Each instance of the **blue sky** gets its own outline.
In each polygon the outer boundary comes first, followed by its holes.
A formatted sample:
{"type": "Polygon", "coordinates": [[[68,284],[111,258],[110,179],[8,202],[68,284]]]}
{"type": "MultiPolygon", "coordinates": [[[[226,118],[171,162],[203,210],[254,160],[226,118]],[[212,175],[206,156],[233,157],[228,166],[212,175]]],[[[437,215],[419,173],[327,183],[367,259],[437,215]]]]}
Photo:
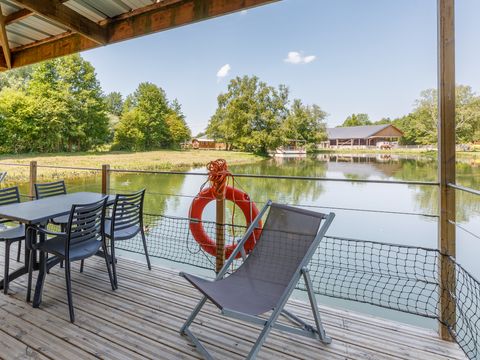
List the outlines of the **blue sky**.
{"type": "MultiPolygon", "coordinates": [[[[216,108],[216,96],[226,89],[229,80],[235,76],[254,75],[271,85],[286,84],[291,92],[291,98],[299,98],[308,104],[319,104],[329,115],[327,121],[330,126],[338,125],[351,113],[368,113],[373,121],[387,116],[393,118],[409,112],[422,89],[436,87],[436,0],[284,0],[273,4],[113,45],[83,53],[84,57],[94,64],[104,92],[119,91],[125,96],[134,91],[139,82],[150,81],[164,88],[170,99],[177,98],[181,103],[189,125],[195,134],[204,129],[216,108]]],[[[480,0],[457,0],[456,18],[457,26],[457,83],[472,85],[475,91],[480,91],[480,23],[478,19],[480,0]]]]}

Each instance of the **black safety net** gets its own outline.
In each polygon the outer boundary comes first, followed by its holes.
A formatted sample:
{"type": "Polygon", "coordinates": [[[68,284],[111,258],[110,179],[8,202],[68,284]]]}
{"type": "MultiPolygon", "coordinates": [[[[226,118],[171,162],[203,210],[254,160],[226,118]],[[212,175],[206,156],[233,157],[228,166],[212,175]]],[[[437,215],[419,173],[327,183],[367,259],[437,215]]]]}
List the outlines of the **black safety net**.
{"type": "MultiPolygon", "coordinates": [[[[439,320],[440,307],[445,312],[441,318],[455,339],[470,359],[480,359],[480,283],[450,257],[444,256],[437,250],[425,248],[368,241],[330,236],[326,236],[321,242],[309,265],[310,272],[315,292],[321,295],[359,302],[439,320]],[[446,274],[440,276],[440,270],[446,274]]],[[[191,220],[186,218],[149,214],[145,214],[144,219],[148,248],[150,256],[197,267],[214,271],[215,265],[214,247],[209,239],[214,239],[219,228],[215,222],[191,220]],[[190,226],[196,230],[198,241],[193,237],[190,226]]],[[[223,227],[227,252],[239,242],[245,231],[245,226],[227,225],[223,227]]],[[[143,253],[143,247],[140,237],[116,243],[117,248],[127,251],[143,253]]],[[[299,282],[298,290],[305,290],[304,284],[299,282]]],[[[259,233],[255,233],[251,241],[255,241],[259,233]]]]}

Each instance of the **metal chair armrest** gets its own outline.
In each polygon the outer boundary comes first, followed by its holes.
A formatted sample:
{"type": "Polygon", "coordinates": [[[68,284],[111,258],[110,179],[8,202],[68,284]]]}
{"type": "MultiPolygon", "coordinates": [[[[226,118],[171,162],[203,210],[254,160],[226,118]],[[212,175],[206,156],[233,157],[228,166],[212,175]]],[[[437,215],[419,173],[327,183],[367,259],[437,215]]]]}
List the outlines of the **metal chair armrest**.
{"type": "Polygon", "coordinates": [[[40,227],[36,227],[36,231],[39,233],[42,233],[46,235],[50,235],[60,237],[66,238],[67,236],[67,234],[62,232],[57,232],[45,229],[45,228],[40,227]]]}

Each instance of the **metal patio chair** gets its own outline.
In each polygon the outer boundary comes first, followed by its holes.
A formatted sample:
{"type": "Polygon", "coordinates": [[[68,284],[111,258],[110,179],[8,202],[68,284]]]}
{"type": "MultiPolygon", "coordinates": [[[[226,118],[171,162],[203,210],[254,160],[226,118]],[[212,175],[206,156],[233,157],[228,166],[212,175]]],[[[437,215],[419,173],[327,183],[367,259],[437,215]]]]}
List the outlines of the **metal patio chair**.
{"type": "Polygon", "coordinates": [[[254,359],[272,328],[317,339],[326,345],[332,341],[327,337],[323,328],[310,277],[308,272],[307,265],[334,218],[334,213],[323,214],[269,202],[250,226],[214,281],[207,280],[184,273],[180,274],[201,292],[204,296],[180,330],[181,334],[188,336],[203,356],[207,359],[213,358],[189,328],[208,299],[220,309],[223,315],[264,326],[246,359],[254,359]],[[301,277],[304,278],[315,322],[314,326],[308,324],[295,315],[283,309],[301,277]],[[243,246],[256,227],[268,207],[270,210],[260,237],[251,253],[247,257],[243,246]],[[232,266],[232,262],[240,252],[244,262],[228,276],[224,277],[232,266]],[[278,317],[282,314],[298,327],[277,323],[278,317]],[[270,313],[268,317],[262,319],[259,315],[270,313]]]}
{"type": "MultiPolygon", "coordinates": [[[[67,193],[65,183],[63,180],[58,180],[60,181],[45,183],[38,183],[34,184],[35,194],[36,200],[53,196],[64,195],[67,193]]],[[[64,215],[52,219],[48,222],[60,226],[60,231],[65,232],[66,226],[70,215],[64,215]]],[[[63,262],[61,262],[59,266],[63,267],[63,262]]],[[[83,272],[83,267],[81,267],[80,271],[83,272]]]]}
{"type": "MultiPolygon", "coordinates": [[[[18,242],[18,248],[17,261],[19,261],[21,245],[23,240],[25,239],[25,227],[22,223],[14,227],[5,229],[0,231],[0,241],[5,242],[5,252],[4,275],[4,289],[3,287],[4,294],[8,294],[8,284],[10,256],[10,247],[14,242],[18,242]]],[[[12,204],[20,202],[20,196],[19,192],[18,187],[12,187],[8,188],[0,189],[0,206],[12,204]]],[[[9,222],[9,220],[4,220],[0,219],[1,224],[9,222]]]]}
{"type": "MultiPolygon", "coordinates": [[[[64,195],[67,193],[65,184],[66,183],[62,180],[54,182],[46,183],[38,183],[34,184],[35,192],[35,197],[37,200],[40,199],[60,195],[64,195]]],[[[61,231],[63,232],[65,231],[65,227],[69,219],[69,215],[64,215],[51,219],[51,223],[61,226],[61,231]]]]}
{"type": "Polygon", "coordinates": [[[116,269],[115,242],[134,238],[137,234],[141,235],[142,240],[148,268],[151,271],[151,266],[147,246],[143,223],[143,206],[145,194],[145,189],[136,192],[129,194],[117,194],[113,206],[111,217],[106,219],[105,224],[105,235],[110,241],[110,253],[114,280],[115,286],[118,286],[116,269]]]}
{"type": "MultiPolygon", "coordinates": [[[[72,299],[71,282],[71,263],[75,261],[83,260],[95,255],[101,248],[106,254],[107,250],[104,231],[107,197],[97,202],[89,204],[81,204],[73,205],[69,215],[65,233],[50,231],[39,226],[35,229],[42,235],[54,237],[33,245],[33,249],[40,251],[40,270],[36,291],[41,294],[45,277],[49,269],[61,261],[65,262],[65,276],[70,317],[70,321],[74,323],[74,312],[72,299]],[[53,254],[55,256],[47,258],[47,254],[53,254]]],[[[106,256],[105,260],[112,290],[115,290],[113,277],[109,262],[106,256]]],[[[33,250],[30,254],[29,271],[29,285],[31,282],[33,263],[33,250]]],[[[27,289],[29,294],[31,289],[27,289]]]]}

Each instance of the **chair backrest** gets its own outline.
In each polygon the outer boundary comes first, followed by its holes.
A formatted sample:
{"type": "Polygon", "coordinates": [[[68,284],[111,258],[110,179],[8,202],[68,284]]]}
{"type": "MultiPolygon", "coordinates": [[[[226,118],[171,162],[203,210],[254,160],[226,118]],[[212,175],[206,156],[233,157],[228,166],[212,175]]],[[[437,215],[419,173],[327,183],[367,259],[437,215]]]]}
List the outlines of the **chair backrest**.
{"type": "Polygon", "coordinates": [[[102,240],[104,235],[105,209],[106,210],[107,197],[104,197],[102,200],[88,204],[78,204],[72,205],[66,232],[67,232],[67,240],[65,244],[65,254],[68,257],[72,246],[95,241],[98,242],[102,240]]]}
{"type": "Polygon", "coordinates": [[[66,188],[65,184],[63,180],[62,180],[54,182],[34,184],[35,190],[35,195],[36,199],[40,199],[49,197],[53,196],[62,195],[66,194],[66,188]]]}
{"type": "Polygon", "coordinates": [[[255,247],[242,265],[230,276],[242,276],[254,280],[259,280],[284,286],[286,288],[302,267],[307,265],[323,237],[334,215],[329,215],[278,204],[272,204],[267,218],[263,227],[261,235],[257,242],[255,247]]]}
{"type": "Polygon", "coordinates": [[[129,194],[117,194],[115,200],[112,212],[112,223],[111,221],[112,230],[118,231],[136,226],[140,227],[143,226],[143,207],[145,192],[145,188],[137,192],[129,194]]]}
{"type": "Polygon", "coordinates": [[[8,188],[0,189],[0,206],[12,204],[21,202],[20,201],[20,196],[19,192],[18,187],[10,187],[8,188]]]}
{"type": "MultiPolygon", "coordinates": [[[[21,202],[20,201],[20,196],[19,192],[18,187],[10,187],[8,188],[0,189],[0,206],[12,204],[21,202]]],[[[0,218],[0,224],[4,223],[9,222],[9,220],[5,220],[0,218]]]]}

